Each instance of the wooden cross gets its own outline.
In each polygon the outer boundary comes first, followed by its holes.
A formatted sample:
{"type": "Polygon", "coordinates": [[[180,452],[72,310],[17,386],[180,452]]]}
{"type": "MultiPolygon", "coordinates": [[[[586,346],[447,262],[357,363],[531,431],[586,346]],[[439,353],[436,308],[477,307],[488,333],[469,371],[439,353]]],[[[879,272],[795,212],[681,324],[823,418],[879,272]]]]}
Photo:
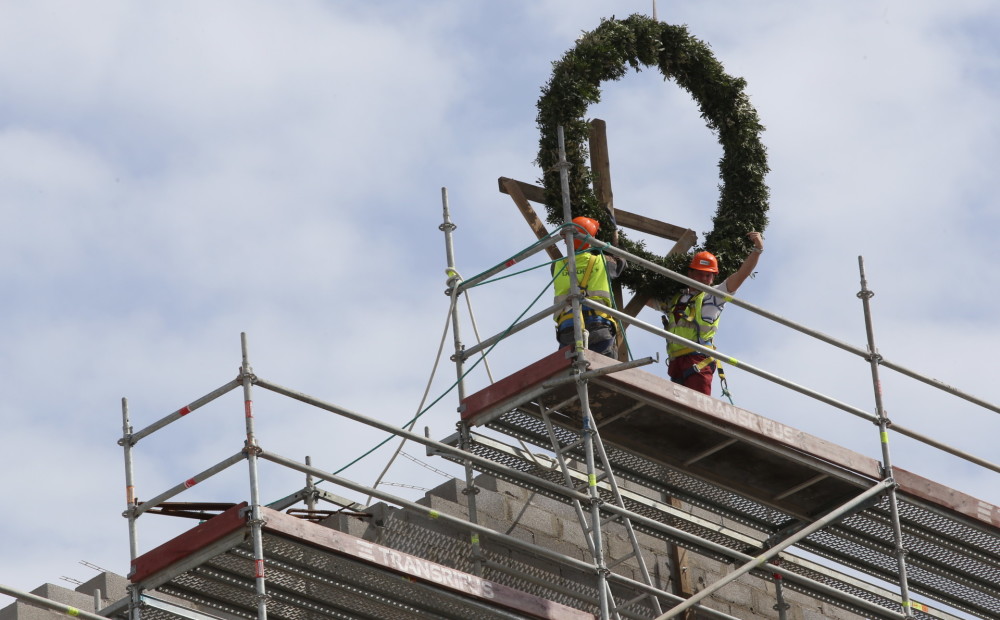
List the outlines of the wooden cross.
{"type": "MultiPolygon", "coordinates": [[[[610,163],[605,120],[595,119],[590,122],[590,159],[595,195],[598,201],[613,217],[619,226],[667,239],[676,242],[667,255],[686,253],[696,242],[697,236],[694,231],[634,213],[615,208],[611,186],[610,163]]],[[[500,192],[509,194],[537,238],[541,239],[549,233],[530,203],[545,204],[543,188],[501,176],[498,180],[500,192]]],[[[624,307],[621,283],[613,282],[616,307],[634,318],[650,300],[646,295],[636,294],[624,307]]],[[[548,255],[555,260],[563,257],[559,248],[554,245],[547,248],[548,255]]],[[[627,351],[621,346],[619,357],[623,362],[627,357],[627,351]]],[[[611,244],[617,246],[617,230],[611,244]]],[[[628,327],[622,324],[622,333],[628,327]]]]}

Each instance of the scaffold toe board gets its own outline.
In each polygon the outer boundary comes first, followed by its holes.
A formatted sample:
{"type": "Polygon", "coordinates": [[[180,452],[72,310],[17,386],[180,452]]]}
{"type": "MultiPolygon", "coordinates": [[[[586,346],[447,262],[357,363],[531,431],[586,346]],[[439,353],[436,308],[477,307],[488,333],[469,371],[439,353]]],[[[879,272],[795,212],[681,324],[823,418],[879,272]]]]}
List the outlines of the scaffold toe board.
{"type": "MultiPolygon", "coordinates": [[[[593,620],[593,615],[427,560],[261,506],[267,608],[270,617],[294,619],[312,617],[410,619],[427,617],[471,620],[508,619],[593,620]]],[[[133,563],[130,580],[144,591],[153,590],[193,602],[203,609],[249,618],[258,618],[258,596],[254,586],[259,567],[250,541],[247,506],[244,502],[139,557],[133,563]]]]}
{"type": "MultiPolygon", "coordinates": [[[[599,374],[618,362],[586,350],[582,352],[592,374],[588,382],[589,406],[616,475],[757,529],[763,546],[787,535],[875,485],[882,476],[879,461],[635,368],[599,374]]],[[[981,617],[1000,617],[1000,508],[896,467],[894,473],[912,590],[981,617]]],[[[462,400],[461,419],[470,426],[485,426],[551,450],[551,439],[541,418],[544,411],[557,426],[561,445],[571,447],[581,427],[581,410],[571,361],[565,348],[462,400]]],[[[882,497],[809,537],[799,547],[891,583],[897,582],[896,553],[887,503],[882,497]]]]}

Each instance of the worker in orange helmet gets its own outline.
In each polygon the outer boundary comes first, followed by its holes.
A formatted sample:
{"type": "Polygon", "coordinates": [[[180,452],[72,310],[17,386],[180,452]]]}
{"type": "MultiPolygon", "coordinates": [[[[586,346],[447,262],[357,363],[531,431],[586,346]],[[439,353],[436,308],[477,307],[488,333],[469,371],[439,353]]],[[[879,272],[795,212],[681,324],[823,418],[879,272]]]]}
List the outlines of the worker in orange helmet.
{"type": "MultiPolygon", "coordinates": [[[[612,303],[611,280],[617,278],[625,268],[625,261],[595,249],[577,238],[573,243],[576,250],[575,263],[578,284],[585,297],[610,307],[612,303]]],[[[618,325],[612,316],[584,305],[582,309],[588,349],[617,359],[618,354],[617,343],[618,325]]],[[[567,299],[570,292],[570,276],[567,268],[568,260],[564,258],[553,263],[555,298],[555,303],[566,302],[555,311],[554,318],[556,322],[557,338],[560,347],[574,344],[574,327],[572,305],[567,299]]],[[[579,232],[585,232],[595,238],[600,226],[598,221],[588,217],[577,217],[572,220],[579,232]]]]}
{"type": "MultiPolygon", "coordinates": [[[[763,251],[763,238],[759,232],[754,231],[747,235],[754,247],[738,269],[716,288],[719,293],[710,293],[687,287],[666,303],[657,302],[663,315],[664,328],[671,333],[714,350],[714,339],[727,298],[734,294],[753,272],[763,251]]],[[[667,341],[668,374],[672,381],[706,394],[711,394],[711,385],[717,362],[714,358],[703,354],[683,344],[667,341]]],[[[688,267],[687,277],[710,287],[719,271],[717,258],[707,250],[695,253],[688,267]]]]}

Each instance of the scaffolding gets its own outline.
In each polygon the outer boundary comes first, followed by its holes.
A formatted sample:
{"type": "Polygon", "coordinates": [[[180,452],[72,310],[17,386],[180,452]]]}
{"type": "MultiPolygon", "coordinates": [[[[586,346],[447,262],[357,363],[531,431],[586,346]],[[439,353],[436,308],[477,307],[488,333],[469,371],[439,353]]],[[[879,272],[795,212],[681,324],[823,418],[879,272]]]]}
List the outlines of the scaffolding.
{"type": "MultiPolygon", "coordinates": [[[[483,425],[509,436],[551,450],[567,489],[587,491],[588,500],[572,499],[590,545],[601,598],[600,618],[620,617],[619,606],[631,606],[631,601],[616,602],[607,583],[608,565],[602,549],[601,526],[610,520],[636,527],[739,568],[656,617],[674,618],[734,580],[749,573],[775,582],[780,619],[787,616],[781,587],[790,587],[870,618],[950,617],[948,613],[912,599],[911,591],[980,617],[1000,616],[1000,511],[994,506],[959,494],[894,467],[889,448],[890,430],[998,473],[1000,466],[890,421],[883,406],[879,368],[888,368],[998,413],[998,406],[884,359],[877,350],[863,257],[858,258],[868,348],[862,350],[735,298],[728,302],[865,359],[869,363],[876,405],[874,415],[725,354],[637,320],[632,313],[609,308],[582,295],[573,269],[569,269],[575,345],[463,401],[461,431],[447,441],[524,473],[510,479],[545,493],[545,485],[524,481],[534,476],[554,481],[556,468],[540,466],[537,456],[473,434],[470,428],[483,425]],[[585,350],[581,310],[585,307],[600,310],[620,322],[677,343],[871,422],[877,427],[882,458],[862,465],[858,455],[802,450],[803,442],[775,441],[766,434],[734,431],[731,420],[741,415],[761,428],[783,426],[735,408],[711,420],[724,403],[683,406],[694,397],[671,385],[650,387],[647,379],[633,379],[633,368],[652,362],[648,359],[616,364],[585,350]],[[799,473],[795,481],[779,480],[770,497],[739,490],[734,478],[705,466],[710,457],[726,452],[745,462],[761,458],[781,461],[778,471],[799,473]],[[762,537],[751,540],[666,504],[639,497],[624,497],[615,480],[619,477],[756,529],[762,537]],[[793,545],[898,586],[896,593],[785,553],[793,545]],[[679,459],[664,454],[664,442],[647,440],[675,433],[707,443],[703,450],[679,459]],[[665,414],[687,417],[687,428],[669,425],[665,414]],[[590,386],[603,393],[593,397],[590,386]]],[[[572,228],[562,128],[558,130],[564,222],[561,236],[543,235],[524,195],[530,190],[542,201],[540,189],[501,178],[501,191],[510,194],[541,240],[522,254],[466,282],[449,280],[453,297],[535,253],[549,249],[564,240],[567,256],[574,256],[573,238],[705,293],[714,290],[572,228]]],[[[560,311],[558,303],[473,347],[464,348],[457,332],[454,358],[461,372],[461,363],[509,335],[560,311]]],[[[452,228],[443,228],[450,248],[452,228]]],[[[444,221],[451,222],[446,199],[444,221]]],[[[501,468],[487,470],[502,476],[501,468]]]]}
{"type": "MultiPolygon", "coordinates": [[[[253,374],[243,334],[240,376],[141,430],[133,431],[127,400],[121,402],[132,570],[131,597],[99,612],[101,616],[160,620],[230,616],[249,618],[318,616],[352,618],[670,618],[695,605],[701,617],[734,618],[698,604],[703,597],[684,596],[655,587],[646,574],[634,581],[611,570],[625,558],[604,556],[600,533],[613,523],[740,567],[703,592],[710,593],[746,572],[776,584],[779,616],[784,617],[782,586],[873,618],[955,618],[954,614],[910,600],[907,615],[902,594],[788,552],[791,545],[892,582],[895,570],[886,562],[902,557],[916,568],[913,590],[979,617],[994,617],[1000,604],[999,509],[970,505],[953,491],[947,506],[939,501],[947,490],[897,468],[895,478],[885,476],[882,464],[783,427],[706,397],[697,398],[678,385],[666,393],[642,368],[649,360],[621,363],[585,350],[573,355],[557,352],[479,392],[463,396],[460,431],[441,442],[296,391],[253,374]],[[592,560],[585,561],[545,549],[463,518],[438,513],[421,505],[263,449],[257,440],[251,385],[425,446],[428,452],[572,505],[591,543],[592,560]],[[244,449],[143,503],[135,499],[132,452],[138,441],[241,387],[247,432],[244,449]],[[471,533],[454,566],[444,566],[278,512],[303,501],[313,514],[316,500],[361,513],[369,508],[314,487],[320,479],[471,533]],[[233,506],[186,534],[144,554],[137,554],[137,518],[241,461],[248,461],[251,502],[233,506]],[[766,500],[731,489],[713,456],[737,450],[740,458],[778,461],[785,478],[773,480],[766,500]],[[523,567],[502,564],[478,547],[479,539],[501,542],[596,580],[585,592],[532,575],[523,567]],[[307,475],[306,488],[268,506],[262,505],[254,461],[273,463],[307,475]],[[554,448],[550,460],[472,430],[486,425],[520,441],[554,448]],[[635,442],[637,426],[642,437],[674,437],[690,446],[650,459],[650,446],[635,442]],[[816,519],[807,514],[816,503],[831,507],[816,519]],[[889,503],[889,490],[899,490],[895,512],[889,503]],[[679,506],[674,499],[701,509],[701,514],[679,506]],[[201,606],[195,611],[177,603],[177,599],[201,606]],[[743,528],[718,523],[720,515],[743,528]],[[493,576],[507,573],[507,587],[493,576]]],[[[401,533],[406,540],[428,535],[418,528],[401,533]]],[[[469,477],[467,498],[475,498],[475,477],[469,477]]],[[[456,337],[457,357],[471,355],[456,337]]],[[[442,546],[436,538],[424,546],[442,546]]]]}
{"type": "MultiPolygon", "coordinates": [[[[701,603],[745,574],[774,584],[778,617],[787,618],[786,589],[870,618],[954,619],[959,612],[982,618],[1000,617],[1000,509],[908,472],[892,462],[888,442],[894,432],[998,473],[1000,466],[889,421],[882,403],[880,369],[888,368],[996,413],[1000,407],[882,358],[877,350],[863,260],[859,259],[867,348],[860,349],[733,297],[730,303],[861,358],[869,364],[875,395],[874,414],[642,322],[631,313],[601,306],[622,324],[690,347],[877,426],[881,453],[876,460],[643,372],[653,358],[618,361],[585,350],[579,319],[575,323],[577,346],[558,351],[475,393],[466,394],[467,362],[514,334],[553,316],[557,303],[467,348],[461,339],[458,300],[473,287],[542,251],[555,258],[561,241],[571,257],[574,240],[601,243],[568,227],[467,281],[456,269],[447,191],[441,191],[457,393],[461,413],[457,434],[438,440],[341,407],[257,376],[251,366],[246,334],[242,334],[239,376],[136,432],[127,400],[122,399],[122,435],[132,584],[129,597],[91,615],[2,586],[0,591],[72,615],[153,620],[228,618],[419,618],[672,618],[696,609],[699,617],[733,619],[701,603]],[[257,435],[254,389],[261,389],[425,447],[427,453],[463,467],[468,518],[457,517],[313,466],[264,449],[257,435]],[[242,393],[243,448],[142,503],[135,492],[134,451],[140,441],[237,389],[242,393]],[[586,538],[589,559],[575,558],[486,527],[479,520],[476,472],[488,474],[569,506],[586,538]],[[375,544],[315,523],[332,514],[364,514],[374,509],[316,487],[321,480],[468,534],[463,542],[437,537],[417,522],[406,525],[393,544],[375,544]],[[663,587],[644,563],[638,536],[650,537],[734,567],[725,577],[697,592],[663,587]],[[249,484],[249,502],[214,506],[217,516],[172,503],[177,495],[245,461],[249,484]],[[156,511],[206,518],[198,527],[143,554],[138,548],[139,517],[156,511]],[[305,488],[265,506],[258,468],[265,461],[306,475],[305,488]],[[554,564],[579,580],[561,579],[491,553],[487,540],[554,564]],[[604,534],[610,527],[625,533],[633,552],[612,557],[604,534]],[[626,560],[637,566],[635,579],[615,571],[626,560]],[[448,555],[446,564],[425,559],[429,547],[448,555]],[[296,517],[284,511],[301,502],[308,507],[296,517]],[[760,463],[766,466],[735,471],[734,463],[760,463]],[[318,501],[334,506],[334,511],[317,510],[318,501]],[[486,427],[507,440],[485,435],[486,427]]],[[[701,291],[709,288],[612,246],[602,250],[701,291]]],[[[576,316],[595,303],[582,297],[571,269],[571,305],[576,316]]],[[[524,184],[501,178],[501,186],[525,212],[524,184]]],[[[678,248],[690,247],[690,231],[677,229],[678,248]]]]}

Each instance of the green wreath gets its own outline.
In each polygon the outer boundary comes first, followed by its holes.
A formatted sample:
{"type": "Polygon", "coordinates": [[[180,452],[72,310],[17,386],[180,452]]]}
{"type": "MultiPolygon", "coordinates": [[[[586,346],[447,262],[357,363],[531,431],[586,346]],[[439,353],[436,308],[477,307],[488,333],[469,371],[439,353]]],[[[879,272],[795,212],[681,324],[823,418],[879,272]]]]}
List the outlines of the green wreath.
{"type": "MultiPolygon", "coordinates": [[[[638,71],[643,66],[658,66],[665,79],[671,79],[692,94],[708,127],[716,132],[724,153],[719,162],[720,195],[713,221],[713,230],[705,235],[702,248],[713,252],[719,259],[719,281],[737,269],[752,246],[745,234],[766,229],[769,191],[764,181],[768,168],[765,149],[758,136],[764,129],[744,92],[745,80],[727,75],[707,44],[690,35],[685,27],[666,24],[641,15],[633,15],[624,20],[608,19],[579,39],[576,46],[555,63],[553,73],[538,102],[538,124],[541,134],[537,163],[541,166],[549,222],[555,226],[563,223],[562,200],[558,167],[557,125],[564,128],[573,216],[589,216],[601,222],[601,240],[610,240],[614,226],[607,211],[600,206],[592,188],[592,174],[586,163],[589,126],[584,117],[589,104],[599,102],[602,82],[621,79],[630,67],[638,71]]],[[[682,285],[664,276],[646,270],[630,269],[622,276],[621,283],[637,293],[668,300],[682,285]]],[[[642,242],[629,240],[620,231],[618,244],[625,250],[684,274],[691,255],[657,256],[647,251],[642,242]]]]}

